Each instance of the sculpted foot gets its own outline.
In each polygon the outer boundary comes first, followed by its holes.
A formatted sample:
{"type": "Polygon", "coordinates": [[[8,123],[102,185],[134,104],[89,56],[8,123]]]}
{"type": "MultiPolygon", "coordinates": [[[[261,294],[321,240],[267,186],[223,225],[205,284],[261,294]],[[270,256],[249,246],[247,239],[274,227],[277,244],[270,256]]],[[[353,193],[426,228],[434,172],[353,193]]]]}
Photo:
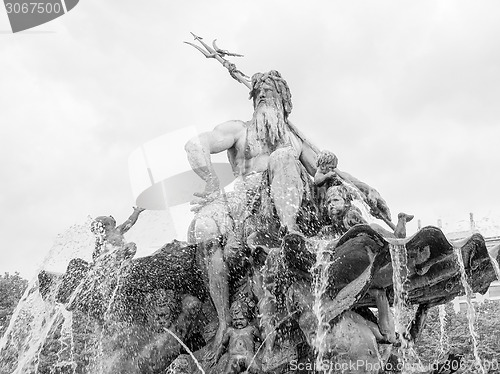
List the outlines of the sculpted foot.
{"type": "Polygon", "coordinates": [[[404,222],[410,222],[414,217],[414,215],[407,214],[403,212],[402,212],[398,214],[398,220],[404,220],[404,222]]]}
{"type": "Polygon", "coordinates": [[[398,222],[396,227],[394,231],[394,235],[398,238],[405,238],[406,236],[406,223],[411,221],[414,217],[413,215],[410,215],[402,212],[398,214],[398,222]]]}
{"type": "Polygon", "coordinates": [[[386,291],[382,289],[370,289],[369,292],[375,299],[378,311],[378,328],[382,337],[381,342],[393,344],[397,341],[394,321],[392,313],[387,296],[386,291]]]}

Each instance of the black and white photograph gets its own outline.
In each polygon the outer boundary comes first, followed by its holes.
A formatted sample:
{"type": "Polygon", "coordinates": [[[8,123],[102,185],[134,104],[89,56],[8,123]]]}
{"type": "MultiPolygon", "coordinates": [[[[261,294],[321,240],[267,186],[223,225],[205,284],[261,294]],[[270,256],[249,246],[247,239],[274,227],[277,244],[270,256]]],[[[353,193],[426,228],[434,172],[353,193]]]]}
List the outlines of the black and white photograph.
{"type": "Polygon", "coordinates": [[[0,9],[0,164],[2,249],[0,253],[0,374],[338,374],[500,374],[500,148],[500,3],[493,1],[440,0],[188,1],[5,0],[0,9]]]}

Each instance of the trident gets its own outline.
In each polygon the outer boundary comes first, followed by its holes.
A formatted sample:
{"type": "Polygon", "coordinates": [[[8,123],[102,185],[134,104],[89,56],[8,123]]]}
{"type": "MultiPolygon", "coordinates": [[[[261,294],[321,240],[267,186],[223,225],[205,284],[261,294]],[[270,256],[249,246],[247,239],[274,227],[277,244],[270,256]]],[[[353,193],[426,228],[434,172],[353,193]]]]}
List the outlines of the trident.
{"type": "MultiPolygon", "coordinates": [[[[192,35],[195,41],[199,42],[204,48],[190,42],[183,42],[192,46],[202,53],[207,58],[214,58],[224,66],[228,71],[232,78],[248,87],[251,91],[252,87],[249,77],[236,68],[236,65],[225,59],[226,56],[237,57],[243,57],[243,55],[233,53],[220,49],[216,44],[216,38],[212,43],[212,47],[205,43],[202,37],[200,37],[191,32],[192,35]]],[[[334,170],[341,179],[359,193],[366,204],[371,208],[372,214],[381,219],[394,230],[395,228],[394,224],[390,221],[389,217],[385,216],[375,204],[375,206],[369,202],[367,196],[358,188],[351,183],[344,173],[337,169],[334,170]]],[[[290,129],[293,133],[313,151],[316,155],[320,153],[319,148],[309,141],[299,129],[288,120],[287,122],[290,129]]]]}
{"type": "MultiPolygon", "coordinates": [[[[232,78],[245,85],[251,90],[252,86],[249,77],[236,68],[236,65],[225,59],[224,56],[243,57],[243,55],[233,53],[220,49],[216,44],[216,40],[214,40],[212,44],[213,48],[204,42],[202,38],[191,32],[195,40],[201,44],[205,49],[193,43],[187,42],[183,42],[192,46],[198,50],[207,58],[214,58],[224,66],[229,72],[232,78]]],[[[288,125],[293,132],[317,154],[321,151],[313,144],[304,136],[302,132],[289,121],[288,120],[288,125]]]]}
{"type": "Polygon", "coordinates": [[[214,58],[219,62],[228,70],[231,77],[240,83],[244,84],[251,90],[251,83],[249,77],[236,68],[236,65],[230,62],[224,58],[225,56],[242,57],[244,56],[239,54],[229,52],[221,49],[217,47],[215,39],[212,43],[213,48],[204,42],[202,38],[198,36],[191,32],[195,40],[201,44],[205,49],[202,48],[197,45],[190,42],[183,42],[192,46],[198,50],[207,58],[214,58]]]}

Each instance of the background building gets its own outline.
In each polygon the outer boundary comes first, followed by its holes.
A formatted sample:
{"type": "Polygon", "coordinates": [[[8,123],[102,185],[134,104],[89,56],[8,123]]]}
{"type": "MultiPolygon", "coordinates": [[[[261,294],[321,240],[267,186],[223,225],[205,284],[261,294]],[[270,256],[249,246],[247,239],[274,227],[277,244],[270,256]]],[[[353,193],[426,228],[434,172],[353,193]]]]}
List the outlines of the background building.
{"type": "MultiPolygon", "coordinates": [[[[484,236],[487,248],[490,253],[494,252],[497,253],[498,249],[496,248],[500,247],[500,232],[494,233],[497,230],[492,230],[491,227],[487,227],[481,228],[481,226],[476,224],[473,213],[470,213],[469,218],[469,230],[465,230],[446,233],[445,234],[450,242],[466,239],[475,233],[480,233],[484,236]]],[[[490,287],[484,295],[479,294],[475,294],[472,300],[475,302],[481,302],[485,300],[500,300],[500,279],[491,283],[490,287]]],[[[467,306],[466,296],[462,296],[455,299],[453,303],[455,311],[466,310],[467,306]]],[[[439,220],[437,224],[441,226],[441,222],[439,220]]]]}

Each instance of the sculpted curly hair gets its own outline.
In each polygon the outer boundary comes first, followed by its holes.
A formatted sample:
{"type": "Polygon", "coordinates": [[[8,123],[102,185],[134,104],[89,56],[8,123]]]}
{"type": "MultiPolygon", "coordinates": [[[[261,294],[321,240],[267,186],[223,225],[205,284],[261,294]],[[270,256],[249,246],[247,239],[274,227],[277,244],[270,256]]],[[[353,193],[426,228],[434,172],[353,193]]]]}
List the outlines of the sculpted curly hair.
{"type": "Polygon", "coordinates": [[[353,201],[353,196],[351,192],[343,185],[339,185],[337,186],[333,186],[328,189],[326,193],[326,197],[327,203],[332,197],[336,196],[340,196],[345,201],[346,205],[350,206],[352,201],[353,201]]]}
{"type": "Polygon", "coordinates": [[[336,155],[332,152],[327,150],[324,150],[320,152],[320,153],[317,160],[317,166],[319,167],[323,167],[327,166],[331,167],[336,168],[338,164],[338,159],[336,155]]]}
{"type": "Polygon", "coordinates": [[[249,319],[250,315],[247,304],[241,300],[237,300],[232,303],[232,304],[230,308],[230,313],[233,318],[237,315],[241,313],[245,318],[249,319]]]}

